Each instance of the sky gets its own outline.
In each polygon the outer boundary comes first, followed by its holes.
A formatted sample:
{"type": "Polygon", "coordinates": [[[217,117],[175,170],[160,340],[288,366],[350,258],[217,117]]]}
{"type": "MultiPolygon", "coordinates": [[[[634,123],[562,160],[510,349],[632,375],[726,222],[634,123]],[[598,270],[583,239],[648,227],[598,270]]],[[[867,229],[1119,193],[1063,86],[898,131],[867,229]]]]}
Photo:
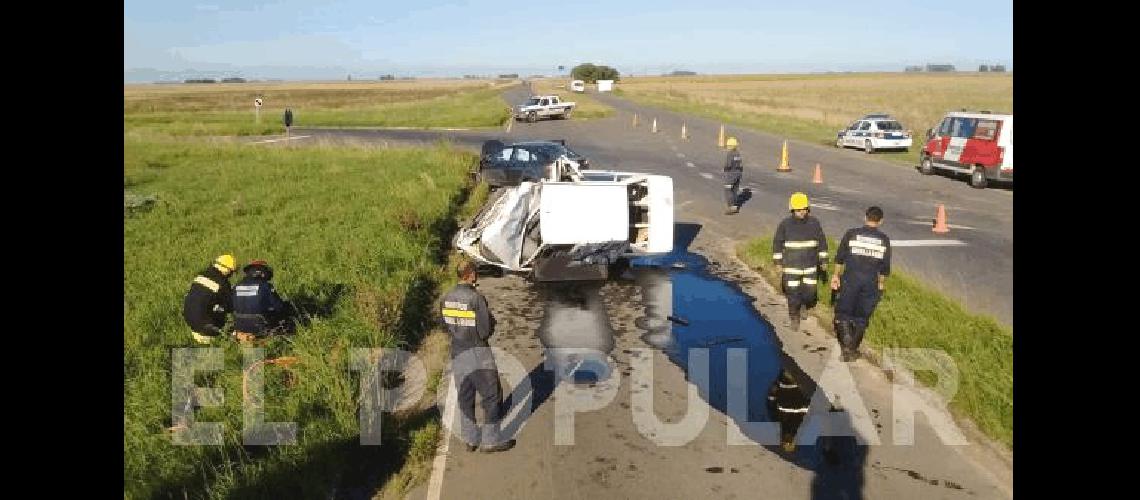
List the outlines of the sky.
{"type": "Polygon", "coordinates": [[[559,64],[568,69],[583,62],[609,65],[624,74],[659,74],[681,69],[703,73],[789,73],[827,71],[901,71],[905,66],[932,63],[955,64],[959,70],[976,70],[979,64],[1003,64],[1012,71],[1012,1],[958,0],[953,2],[860,0],[856,1],[822,0],[726,2],[655,0],[585,0],[544,3],[535,1],[349,0],[196,0],[182,1],[124,0],[124,75],[126,82],[200,76],[242,76],[248,78],[319,79],[374,78],[386,73],[398,76],[461,76],[465,74],[559,74],[559,64]]]}

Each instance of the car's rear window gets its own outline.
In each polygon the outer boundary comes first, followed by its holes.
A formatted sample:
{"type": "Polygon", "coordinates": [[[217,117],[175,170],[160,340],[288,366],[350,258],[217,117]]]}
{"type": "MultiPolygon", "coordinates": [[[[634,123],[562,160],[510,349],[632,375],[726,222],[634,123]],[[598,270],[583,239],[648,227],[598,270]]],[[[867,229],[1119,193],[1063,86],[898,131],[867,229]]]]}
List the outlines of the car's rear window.
{"type": "Polygon", "coordinates": [[[899,130],[903,130],[902,126],[899,122],[895,121],[878,121],[877,124],[879,130],[889,131],[899,130]]]}

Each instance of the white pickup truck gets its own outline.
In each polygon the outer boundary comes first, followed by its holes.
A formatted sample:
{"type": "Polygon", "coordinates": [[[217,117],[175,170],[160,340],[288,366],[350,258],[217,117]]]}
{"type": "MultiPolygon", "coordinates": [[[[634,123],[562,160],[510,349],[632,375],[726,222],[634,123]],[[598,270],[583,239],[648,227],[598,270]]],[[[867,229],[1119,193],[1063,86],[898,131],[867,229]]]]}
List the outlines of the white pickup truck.
{"type": "Polygon", "coordinates": [[[556,95],[544,95],[542,96],[532,96],[524,103],[516,107],[514,111],[514,116],[515,120],[522,119],[532,123],[543,117],[550,117],[564,119],[568,118],[576,104],[575,102],[564,102],[556,95]]]}

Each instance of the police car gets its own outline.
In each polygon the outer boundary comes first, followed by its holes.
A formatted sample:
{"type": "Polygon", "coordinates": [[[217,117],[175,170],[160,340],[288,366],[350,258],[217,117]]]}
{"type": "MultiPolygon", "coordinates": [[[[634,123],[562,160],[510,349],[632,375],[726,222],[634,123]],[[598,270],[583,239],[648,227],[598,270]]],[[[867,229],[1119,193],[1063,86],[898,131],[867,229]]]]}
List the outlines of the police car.
{"type": "Polygon", "coordinates": [[[911,131],[905,129],[899,121],[887,114],[870,114],[852,123],[849,127],[838,132],[835,147],[839,148],[852,147],[862,149],[869,154],[879,150],[894,149],[909,150],[912,144],[911,131]]]}

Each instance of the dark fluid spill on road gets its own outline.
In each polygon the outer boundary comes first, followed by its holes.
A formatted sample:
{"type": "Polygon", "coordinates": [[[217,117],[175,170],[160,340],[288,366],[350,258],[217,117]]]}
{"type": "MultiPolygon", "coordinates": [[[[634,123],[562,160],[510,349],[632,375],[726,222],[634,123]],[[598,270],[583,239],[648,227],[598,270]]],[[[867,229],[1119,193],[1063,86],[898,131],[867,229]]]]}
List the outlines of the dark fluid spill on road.
{"type": "Polygon", "coordinates": [[[726,412],[729,386],[728,349],[742,349],[746,354],[746,381],[731,381],[734,386],[745,383],[748,404],[747,419],[753,422],[770,420],[766,406],[768,390],[780,371],[780,351],[770,325],[751,307],[752,300],[735,285],[708,273],[706,259],[679,245],[675,252],[665,256],[631,260],[631,272],[634,282],[640,287],[646,314],[637,321],[637,326],[646,332],[641,338],[651,346],[662,349],[668,358],[688,372],[688,357],[692,348],[706,348],[709,354],[709,389],[701,395],[715,408],[726,412]]]}
{"type": "Polygon", "coordinates": [[[644,314],[636,323],[646,343],[663,351],[669,359],[682,368],[691,382],[696,383],[689,367],[690,348],[707,348],[709,355],[708,391],[701,389],[701,397],[713,407],[729,416],[752,439],[796,465],[816,472],[812,487],[814,498],[831,498],[827,493],[861,499],[862,471],[866,455],[865,446],[858,446],[850,437],[822,437],[813,445],[798,445],[790,453],[775,443],[763,444],[768,437],[750,434],[746,427],[750,422],[780,422],[783,431],[794,437],[805,414],[777,412],[775,406],[793,407],[796,398],[787,391],[773,391],[777,398],[770,406],[767,396],[773,389],[781,372],[798,373],[799,395],[810,401],[813,391],[804,386],[803,371],[781,352],[780,343],[772,327],[752,305],[753,300],[736,285],[712,274],[705,258],[687,250],[700,226],[678,223],[674,252],[664,256],[634,259],[625,279],[634,282],[641,292],[644,314]],[[732,379],[729,373],[728,349],[744,349],[746,368],[732,379]],[[738,399],[740,391],[746,394],[747,410],[736,414],[728,409],[727,400],[730,389],[738,399]]]}
{"type": "MultiPolygon", "coordinates": [[[[815,487],[836,491],[860,491],[865,449],[844,438],[833,440],[823,438],[815,445],[797,446],[791,454],[781,452],[779,444],[748,433],[747,422],[780,422],[783,416],[769,406],[768,395],[788,361],[770,324],[752,307],[752,300],[737,285],[711,274],[707,259],[687,249],[700,226],[679,224],[675,251],[665,256],[632,259],[629,269],[605,282],[574,282],[538,284],[536,300],[542,302],[543,314],[538,336],[545,349],[545,369],[554,371],[557,379],[585,385],[609,379],[614,369],[609,356],[615,345],[615,331],[602,294],[640,296],[644,311],[634,322],[646,345],[659,349],[686,372],[686,376],[700,388],[689,368],[690,348],[708,349],[708,388],[700,391],[702,399],[734,420],[749,437],[796,464],[817,472],[815,487]],[[746,410],[734,413],[728,409],[728,393],[747,401],[746,410]],[[729,349],[738,349],[735,364],[743,364],[733,379],[729,372],[729,349]],[[688,238],[679,233],[689,228],[688,238]]],[[[785,426],[794,435],[801,421],[785,426]]]]}

